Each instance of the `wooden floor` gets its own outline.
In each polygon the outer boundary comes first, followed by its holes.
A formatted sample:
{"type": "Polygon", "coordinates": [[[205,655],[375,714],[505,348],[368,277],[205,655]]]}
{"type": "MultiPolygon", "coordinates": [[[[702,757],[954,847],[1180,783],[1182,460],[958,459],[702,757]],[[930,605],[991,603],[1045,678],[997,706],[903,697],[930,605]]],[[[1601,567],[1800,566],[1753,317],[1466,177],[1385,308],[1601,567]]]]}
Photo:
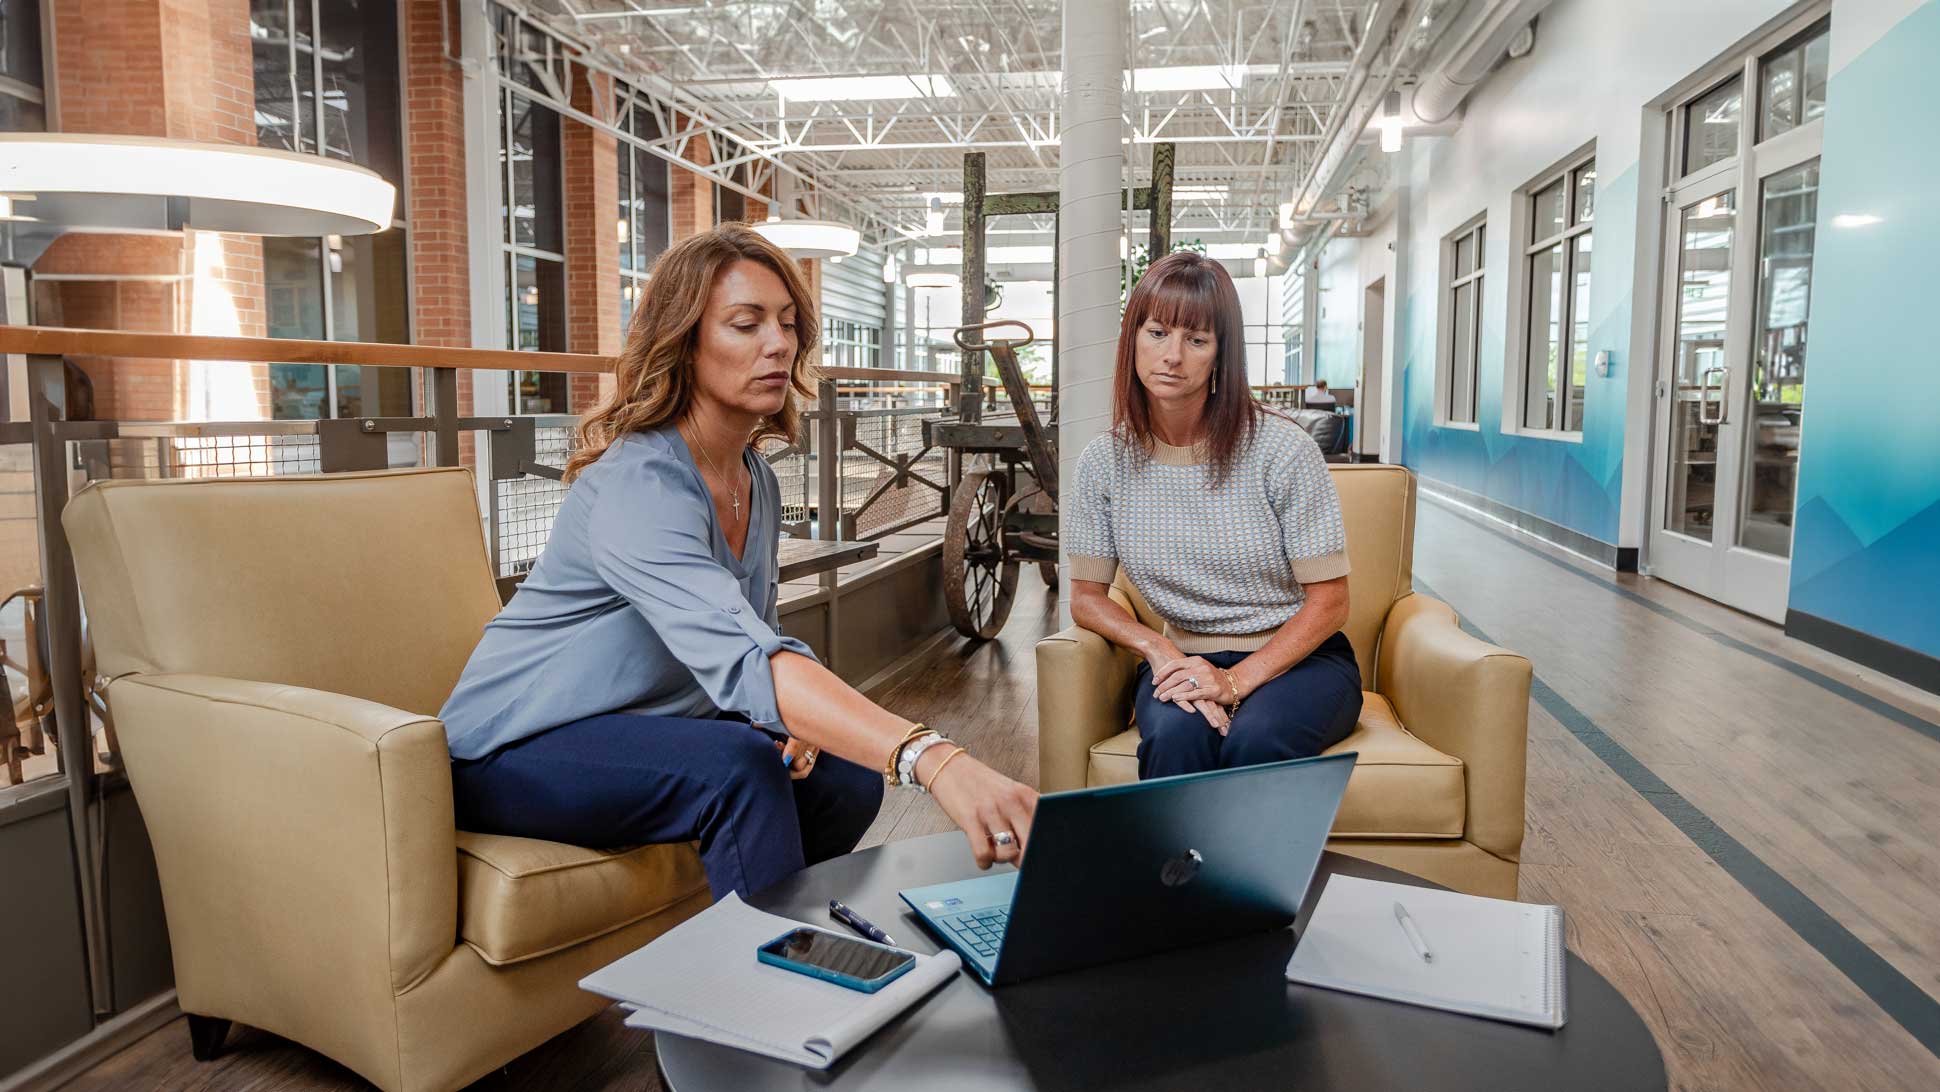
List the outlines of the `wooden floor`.
{"type": "MultiPolygon", "coordinates": [[[[1424,591],[1448,599],[1476,630],[1533,658],[1539,683],[1532,707],[1522,897],[1566,907],[1571,948],[1615,983],[1655,1033],[1675,1090],[1940,1089],[1940,1060],[1864,989],[1828,955],[1827,936],[1844,937],[1911,988],[1916,1005],[1893,1004],[1903,1020],[1940,996],[1940,742],[1916,726],[1940,723],[1940,700],[1785,638],[1777,629],[1648,579],[1620,578],[1424,501],[1419,520],[1417,575],[1424,591]],[[1797,893],[1783,916],[1768,905],[1774,888],[1797,893]]],[[[953,641],[879,698],[896,711],[945,727],[1002,770],[1029,781],[1036,775],[1034,639],[1054,627],[1054,607],[1029,570],[1002,638],[977,648],[953,641]]],[[[331,1090],[368,1087],[339,1067],[273,1036],[239,1028],[225,1057],[205,1066],[189,1060],[186,1030],[178,1019],[89,1074],[76,1089],[331,1090]]],[[[476,1089],[658,1089],[650,1041],[607,1013],[535,1050],[477,1085],[476,1089]]],[[[929,798],[891,793],[867,844],[950,829],[929,798]]]]}

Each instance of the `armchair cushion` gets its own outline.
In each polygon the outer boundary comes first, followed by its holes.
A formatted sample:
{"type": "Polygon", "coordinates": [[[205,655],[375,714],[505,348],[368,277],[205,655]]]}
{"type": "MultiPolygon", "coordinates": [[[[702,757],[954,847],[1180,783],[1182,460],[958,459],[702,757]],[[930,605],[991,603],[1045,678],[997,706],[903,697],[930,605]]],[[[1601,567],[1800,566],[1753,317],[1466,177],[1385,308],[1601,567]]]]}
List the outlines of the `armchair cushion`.
{"type": "MultiPolygon", "coordinates": [[[[1354,733],[1325,753],[1358,752],[1358,760],[1332,831],[1335,838],[1446,839],[1463,837],[1466,806],[1464,767],[1460,759],[1442,753],[1409,733],[1400,723],[1388,701],[1379,694],[1364,691],[1362,711],[1354,733]]],[[[1103,785],[1137,780],[1136,751],[1140,738],[1134,726],[1091,747],[1088,784],[1103,785]]]]}
{"type": "Polygon", "coordinates": [[[491,965],[513,964],[568,948],[659,913],[708,889],[696,847],[690,843],[652,845],[626,850],[600,851],[527,838],[459,832],[457,838],[460,902],[459,937],[491,965]]]}

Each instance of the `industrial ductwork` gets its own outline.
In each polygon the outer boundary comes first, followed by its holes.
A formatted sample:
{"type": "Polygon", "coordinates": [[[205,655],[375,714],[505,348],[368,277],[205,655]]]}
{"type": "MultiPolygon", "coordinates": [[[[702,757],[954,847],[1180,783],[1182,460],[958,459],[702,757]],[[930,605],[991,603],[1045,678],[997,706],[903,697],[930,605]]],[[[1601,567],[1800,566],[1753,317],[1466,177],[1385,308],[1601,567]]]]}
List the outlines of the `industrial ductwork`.
{"type": "Polygon", "coordinates": [[[1504,55],[1512,43],[1548,5],[1551,0],[1484,0],[1485,6],[1439,64],[1423,74],[1412,98],[1413,112],[1423,121],[1431,124],[1447,120],[1504,55]]]}

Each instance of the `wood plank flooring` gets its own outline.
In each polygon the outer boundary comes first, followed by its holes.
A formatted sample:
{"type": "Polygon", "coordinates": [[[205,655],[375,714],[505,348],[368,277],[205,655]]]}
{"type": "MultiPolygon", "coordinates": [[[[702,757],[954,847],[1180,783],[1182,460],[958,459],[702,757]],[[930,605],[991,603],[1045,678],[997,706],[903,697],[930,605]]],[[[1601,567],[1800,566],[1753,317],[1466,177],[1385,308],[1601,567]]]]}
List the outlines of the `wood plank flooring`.
{"type": "MultiPolygon", "coordinates": [[[[1539,680],[1928,995],[1940,996],[1940,742],[1720,638],[1816,671],[1870,699],[1940,722],[1940,700],[1786,638],[1777,629],[1657,582],[1589,571],[1558,551],[1523,547],[1427,501],[1421,505],[1416,575],[1492,639],[1532,656],[1539,680]]],[[[1940,1088],[1940,1060],[1596,754],[1542,702],[1532,702],[1522,898],[1566,907],[1571,948],[1609,978],[1640,1011],[1657,1038],[1674,1088],[1687,1091],[1940,1088]]],[[[1034,640],[1055,627],[1054,603],[1027,569],[1010,622],[999,640],[975,648],[954,639],[878,698],[891,709],[945,728],[999,768],[1028,781],[1036,776],[1034,640]]],[[[327,1092],[367,1088],[354,1074],[266,1033],[238,1028],[224,1057],[205,1066],[189,1060],[186,1030],[178,1019],[86,1075],[74,1089],[168,1088],[220,1092],[327,1092]]],[[[525,1055],[475,1089],[658,1090],[651,1044],[609,1012],[525,1055]]],[[[891,793],[865,845],[950,829],[927,797],[891,793]]]]}

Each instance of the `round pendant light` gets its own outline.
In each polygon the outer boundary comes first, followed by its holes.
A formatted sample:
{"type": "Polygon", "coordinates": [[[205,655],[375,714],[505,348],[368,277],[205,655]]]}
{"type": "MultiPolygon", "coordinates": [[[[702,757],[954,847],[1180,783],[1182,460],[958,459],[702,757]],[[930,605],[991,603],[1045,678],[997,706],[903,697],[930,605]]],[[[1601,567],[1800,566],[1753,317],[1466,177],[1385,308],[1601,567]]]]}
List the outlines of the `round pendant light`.
{"type": "Polygon", "coordinates": [[[396,189],[371,170],[315,155],[237,145],[90,134],[0,133],[0,192],[31,198],[31,215],[58,229],[205,230],[268,236],[358,235],[379,232],[392,225],[396,189]]]}
{"type": "Polygon", "coordinates": [[[819,220],[779,219],[751,225],[752,229],[799,259],[814,259],[852,256],[857,253],[860,241],[859,231],[855,228],[838,222],[819,220]]]}

